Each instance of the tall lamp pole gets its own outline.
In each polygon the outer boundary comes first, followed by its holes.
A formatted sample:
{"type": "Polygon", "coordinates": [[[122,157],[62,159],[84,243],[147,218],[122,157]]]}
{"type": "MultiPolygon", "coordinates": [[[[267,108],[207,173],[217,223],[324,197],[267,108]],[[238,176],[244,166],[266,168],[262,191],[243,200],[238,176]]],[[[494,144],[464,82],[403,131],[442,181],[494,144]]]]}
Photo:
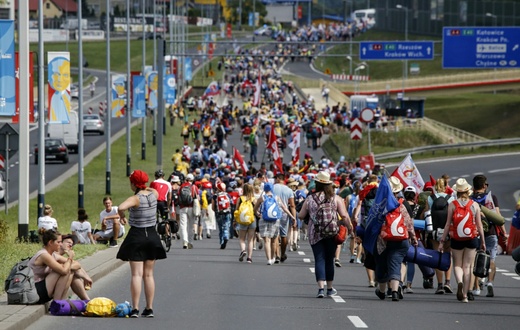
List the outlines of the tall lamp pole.
{"type": "MultiPolygon", "coordinates": [[[[356,74],[357,72],[366,68],[365,65],[362,64],[360,65],[359,66],[355,68],[354,73],[356,74]]],[[[357,78],[355,81],[355,95],[359,94],[358,93],[358,85],[359,81],[357,78]]]]}
{"type": "MultiPolygon", "coordinates": [[[[403,63],[403,74],[402,91],[402,95],[404,98],[405,90],[405,81],[407,80],[408,76],[408,60],[404,60],[403,63]]],[[[405,41],[408,41],[408,7],[398,4],[396,6],[397,9],[401,9],[405,11],[405,41]]]]}
{"type": "Polygon", "coordinates": [[[107,0],[106,5],[106,49],[107,47],[106,56],[106,78],[107,82],[106,91],[106,104],[105,115],[105,122],[107,134],[106,135],[106,168],[105,189],[105,193],[110,196],[111,192],[111,122],[112,110],[111,112],[112,104],[112,86],[110,70],[110,28],[110,15],[111,11],[110,0],[107,0]]]}

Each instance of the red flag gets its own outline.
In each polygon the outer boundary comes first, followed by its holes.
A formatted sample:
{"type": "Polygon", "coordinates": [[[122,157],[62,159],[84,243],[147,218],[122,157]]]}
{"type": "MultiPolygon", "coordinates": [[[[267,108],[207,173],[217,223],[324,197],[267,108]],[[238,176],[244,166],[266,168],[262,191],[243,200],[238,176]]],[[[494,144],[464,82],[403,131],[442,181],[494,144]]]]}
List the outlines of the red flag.
{"type": "Polygon", "coordinates": [[[281,173],[283,173],[283,166],[281,158],[279,153],[276,134],[275,133],[275,127],[274,122],[271,122],[271,126],[267,148],[269,150],[271,150],[273,159],[274,161],[275,168],[281,173]]]}
{"type": "Polygon", "coordinates": [[[243,173],[244,176],[248,170],[248,167],[238,150],[234,147],[233,148],[233,153],[234,163],[236,168],[240,167],[243,173]]]}
{"type": "Polygon", "coordinates": [[[430,181],[433,187],[434,185],[435,187],[436,182],[435,178],[430,174],[430,181]]]}

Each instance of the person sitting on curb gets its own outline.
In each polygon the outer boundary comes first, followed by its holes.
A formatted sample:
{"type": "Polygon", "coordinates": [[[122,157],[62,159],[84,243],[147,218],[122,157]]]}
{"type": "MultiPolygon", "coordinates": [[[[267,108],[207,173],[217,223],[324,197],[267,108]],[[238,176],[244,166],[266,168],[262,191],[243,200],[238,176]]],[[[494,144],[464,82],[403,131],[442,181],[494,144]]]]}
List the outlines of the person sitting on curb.
{"type": "MultiPolygon", "coordinates": [[[[74,260],[72,263],[71,268],[73,275],[72,281],[70,287],[75,294],[82,300],[90,300],[90,299],[86,291],[88,291],[92,287],[93,281],[78,261],[74,260]]],[[[78,243],[78,239],[76,235],[71,234],[67,234],[62,236],[62,244],[60,247],[58,252],[53,254],[54,258],[61,264],[64,264],[68,259],[63,255],[67,254],[68,256],[68,251],[73,250],[73,246],[78,243]]]]}
{"type": "Polygon", "coordinates": [[[84,208],[78,208],[78,214],[77,221],[73,221],[70,228],[72,235],[74,235],[78,238],[78,243],[83,244],[95,244],[96,242],[92,234],[92,228],[90,223],[88,220],[88,215],[84,208]]]}
{"type": "Polygon", "coordinates": [[[120,219],[117,207],[113,206],[112,197],[106,196],[103,200],[103,204],[105,205],[105,209],[100,214],[100,218],[99,222],[101,223],[102,229],[94,234],[94,239],[97,241],[103,241],[110,240],[110,247],[118,247],[117,239],[120,238],[125,234],[124,225],[126,222],[124,219],[120,219]]]}
{"type": "Polygon", "coordinates": [[[64,263],[58,263],[53,255],[60,250],[62,243],[62,235],[58,232],[52,229],[48,230],[42,228],[38,231],[44,246],[29,260],[29,266],[32,270],[34,274],[34,282],[39,298],[38,304],[44,304],[53,299],[58,300],[67,299],[68,293],[72,279],[72,265],[74,262],[74,251],[67,250],[68,259],[67,257],[64,263]]]}

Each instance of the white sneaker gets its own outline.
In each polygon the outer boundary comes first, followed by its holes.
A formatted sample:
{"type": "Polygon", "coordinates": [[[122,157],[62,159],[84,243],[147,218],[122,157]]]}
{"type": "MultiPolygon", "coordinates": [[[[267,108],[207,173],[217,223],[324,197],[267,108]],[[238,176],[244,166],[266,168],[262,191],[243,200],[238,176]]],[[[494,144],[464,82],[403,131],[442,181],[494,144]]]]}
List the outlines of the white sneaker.
{"type": "Polygon", "coordinates": [[[481,292],[481,290],[479,289],[475,289],[477,290],[472,290],[474,296],[480,296],[481,292]]]}

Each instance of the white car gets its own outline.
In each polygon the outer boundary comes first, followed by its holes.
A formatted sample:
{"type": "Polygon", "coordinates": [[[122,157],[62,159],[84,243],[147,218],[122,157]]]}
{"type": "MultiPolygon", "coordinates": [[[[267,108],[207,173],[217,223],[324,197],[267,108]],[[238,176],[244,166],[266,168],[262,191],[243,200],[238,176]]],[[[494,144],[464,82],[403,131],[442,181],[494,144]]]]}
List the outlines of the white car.
{"type": "Polygon", "coordinates": [[[86,132],[95,132],[101,135],[105,135],[105,128],[104,123],[101,117],[97,114],[84,114],[83,117],[83,131],[86,132]]]}
{"type": "Polygon", "coordinates": [[[70,90],[70,94],[71,98],[78,98],[79,96],[79,89],[78,85],[74,84],[72,84],[70,90]]]}

